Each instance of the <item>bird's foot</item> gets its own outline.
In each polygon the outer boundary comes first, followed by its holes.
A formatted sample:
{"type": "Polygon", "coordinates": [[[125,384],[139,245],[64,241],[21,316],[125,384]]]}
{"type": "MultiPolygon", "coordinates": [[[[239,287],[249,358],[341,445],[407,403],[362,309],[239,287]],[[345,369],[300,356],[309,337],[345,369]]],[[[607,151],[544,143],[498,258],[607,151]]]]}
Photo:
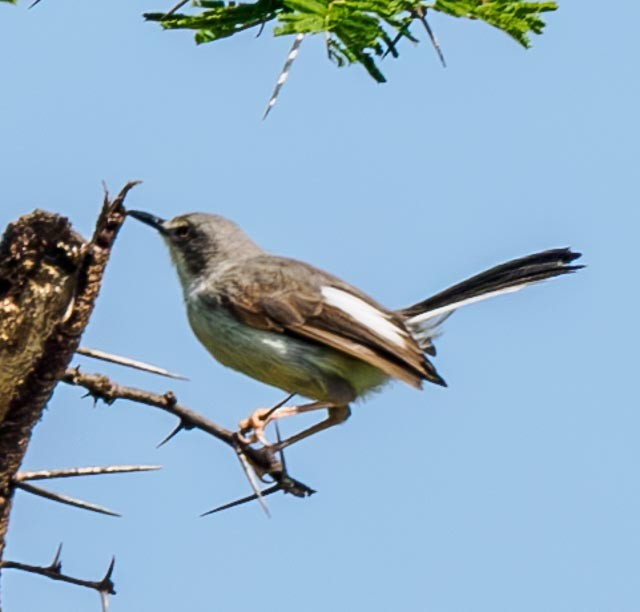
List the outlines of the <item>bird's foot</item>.
{"type": "Polygon", "coordinates": [[[258,408],[247,418],[239,422],[239,427],[240,435],[244,443],[248,444],[259,443],[265,446],[269,446],[269,443],[265,435],[264,430],[271,420],[271,415],[274,411],[270,408],[258,408]]]}

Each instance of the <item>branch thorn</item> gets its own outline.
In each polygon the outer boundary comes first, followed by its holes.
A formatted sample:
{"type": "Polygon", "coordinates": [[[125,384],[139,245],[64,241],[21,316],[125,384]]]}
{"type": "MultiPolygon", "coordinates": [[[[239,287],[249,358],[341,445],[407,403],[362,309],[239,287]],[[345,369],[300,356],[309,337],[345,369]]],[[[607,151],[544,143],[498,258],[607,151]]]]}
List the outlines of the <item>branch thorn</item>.
{"type": "Polygon", "coordinates": [[[51,563],[47,569],[55,573],[60,574],[62,569],[61,556],[61,552],[63,544],[61,542],[56,551],[54,558],[51,563]]]}
{"type": "Polygon", "coordinates": [[[112,580],[112,577],[115,565],[115,554],[111,560],[111,561],[103,578],[98,584],[98,589],[102,592],[110,594],[116,594],[114,588],[114,584],[112,580]]]}
{"type": "Polygon", "coordinates": [[[171,16],[184,6],[189,3],[190,0],[181,0],[173,6],[162,16],[162,20],[163,20],[171,16]]]}
{"type": "Polygon", "coordinates": [[[161,447],[167,443],[179,433],[182,431],[186,431],[194,428],[193,426],[188,424],[181,420],[178,425],[162,440],[157,444],[156,449],[161,447]]]}
{"type": "Polygon", "coordinates": [[[38,496],[67,505],[90,511],[115,517],[120,517],[121,515],[106,508],[67,496],[58,493],[54,493],[38,487],[19,481],[13,481],[15,487],[23,490],[34,495],[38,496]]]}

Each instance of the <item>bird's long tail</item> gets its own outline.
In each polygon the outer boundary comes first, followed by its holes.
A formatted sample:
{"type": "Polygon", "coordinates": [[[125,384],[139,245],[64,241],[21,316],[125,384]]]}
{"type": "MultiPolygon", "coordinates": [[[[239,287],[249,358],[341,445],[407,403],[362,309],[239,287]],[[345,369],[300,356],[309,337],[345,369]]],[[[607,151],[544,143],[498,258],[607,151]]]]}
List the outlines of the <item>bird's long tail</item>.
{"type": "Polygon", "coordinates": [[[545,251],[509,261],[465,280],[427,299],[402,310],[398,311],[405,320],[413,335],[425,352],[435,354],[432,340],[438,333],[438,328],[442,322],[456,310],[462,306],[499,295],[517,291],[526,286],[557,276],[572,273],[583,267],[582,265],[570,265],[582,254],[573,252],[568,248],[559,248],[545,251]]]}

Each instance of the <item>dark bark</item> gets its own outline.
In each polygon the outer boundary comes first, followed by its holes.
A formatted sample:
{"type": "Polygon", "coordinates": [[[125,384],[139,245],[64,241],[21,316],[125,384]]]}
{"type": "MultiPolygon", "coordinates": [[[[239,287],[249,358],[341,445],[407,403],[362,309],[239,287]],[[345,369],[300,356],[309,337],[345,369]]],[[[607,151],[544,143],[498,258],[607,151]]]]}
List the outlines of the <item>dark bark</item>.
{"type": "Polygon", "coordinates": [[[36,211],[19,219],[8,227],[0,244],[0,560],[2,560],[9,521],[13,491],[12,480],[22,461],[28,446],[33,428],[40,419],[57,383],[62,377],[72,358],[92,312],[112,246],[125,217],[124,198],[135,182],[126,185],[113,201],[106,195],[93,237],[88,243],[72,230],[68,220],[58,215],[42,211],[36,211]]]}

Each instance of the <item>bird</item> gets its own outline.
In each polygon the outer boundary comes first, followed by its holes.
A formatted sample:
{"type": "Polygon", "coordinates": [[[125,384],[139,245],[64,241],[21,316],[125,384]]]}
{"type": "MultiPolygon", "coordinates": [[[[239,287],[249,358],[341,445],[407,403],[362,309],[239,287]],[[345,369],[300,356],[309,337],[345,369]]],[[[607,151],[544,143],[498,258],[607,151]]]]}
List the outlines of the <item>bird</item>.
{"type": "Polygon", "coordinates": [[[166,220],[144,211],[128,210],[127,215],[156,229],[167,245],[181,284],[188,320],[197,339],[219,363],[290,394],[312,400],[299,405],[257,409],[238,426],[245,441],[269,444],[263,429],[273,420],[321,409],[328,411],[324,420],[278,443],[279,450],[349,419],[352,403],[369,395],[396,379],[420,390],[424,382],[447,386],[431,360],[436,354],[434,343],[443,322],[458,308],[492,297],[517,291],[531,284],[572,273],[585,266],[572,263],[582,255],[567,248],[554,248],[511,260],[469,278],[408,307],[391,310],[340,278],[302,261],[270,254],[257,245],[236,223],[218,214],[188,213],[166,220]]]}

